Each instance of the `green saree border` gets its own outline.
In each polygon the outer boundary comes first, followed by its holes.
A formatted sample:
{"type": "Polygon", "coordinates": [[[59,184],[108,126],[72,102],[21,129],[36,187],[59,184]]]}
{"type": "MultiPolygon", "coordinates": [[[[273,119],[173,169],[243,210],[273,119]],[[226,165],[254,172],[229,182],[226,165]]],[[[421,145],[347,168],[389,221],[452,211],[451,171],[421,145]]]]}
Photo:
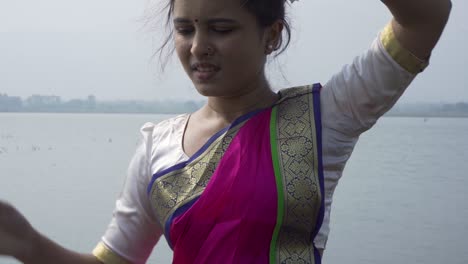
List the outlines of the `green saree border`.
{"type": "Polygon", "coordinates": [[[273,109],[270,121],[270,131],[272,158],[278,192],[278,206],[277,221],[270,245],[270,264],[277,263],[303,263],[316,264],[314,245],[312,239],[317,224],[319,224],[318,218],[323,198],[320,187],[319,165],[314,110],[312,86],[303,86],[281,91],[283,97],[273,109]]]}
{"type": "Polygon", "coordinates": [[[270,120],[270,140],[272,152],[272,158],[275,176],[275,180],[277,185],[277,194],[278,198],[277,207],[277,219],[275,228],[274,228],[272,240],[270,246],[270,264],[276,263],[277,256],[276,255],[277,242],[280,230],[283,222],[284,210],[284,196],[282,178],[279,159],[278,155],[277,134],[276,135],[277,128],[276,124],[277,106],[272,109],[270,120]]]}

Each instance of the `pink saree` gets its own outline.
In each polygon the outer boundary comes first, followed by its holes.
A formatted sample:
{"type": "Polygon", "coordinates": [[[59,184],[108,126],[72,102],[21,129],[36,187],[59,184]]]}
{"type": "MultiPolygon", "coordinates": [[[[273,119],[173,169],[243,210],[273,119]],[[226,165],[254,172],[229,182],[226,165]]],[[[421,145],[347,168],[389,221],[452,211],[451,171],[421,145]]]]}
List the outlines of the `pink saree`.
{"type": "Polygon", "coordinates": [[[206,145],[188,161],[154,175],[151,183],[148,187],[149,196],[156,214],[165,231],[165,236],[174,252],[173,263],[179,264],[186,263],[320,263],[320,255],[312,242],[320,227],[323,217],[323,175],[321,161],[321,149],[319,93],[321,86],[317,84],[312,87],[291,88],[280,92],[282,98],[272,107],[251,113],[239,118],[232,125],[213,136],[206,145]]]}

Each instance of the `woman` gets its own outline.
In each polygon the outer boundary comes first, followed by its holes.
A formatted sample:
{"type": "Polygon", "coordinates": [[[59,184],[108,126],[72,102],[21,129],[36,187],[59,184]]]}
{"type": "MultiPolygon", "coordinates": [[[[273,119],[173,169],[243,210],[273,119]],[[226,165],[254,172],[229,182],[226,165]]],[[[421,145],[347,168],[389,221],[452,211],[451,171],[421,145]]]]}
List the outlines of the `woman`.
{"type": "Polygon", "coordinates": [[[389,0],[383,1],[395,17],[379,35],[368,51],[346,66],[322,87],[318,84],[281,90],[278,94],[272,91],[265,76],[264,69],[267,57],[284,47],[283,31],[290,32],[284,16],[285,0],[169,0],[169,13],[174,29],[173,38],[178,57],[198,92],[207,97],[207,104],[194,113],[178,116],[157,124],[148,123],[142,128],[143,142],[131,162],[126,183],[108,229],[92,255],[80,254],[63,248],[40,234],[12,207],[4,203],[0,203],[0,254],[12,256],[25,263],[145,263],[152,249],[163,233],[174,252],[174,263],[320,263],[327,237],[331,202],[334,189],[360,133],[368,129],[393,105],[417,74],[425,68],[429,57],[445,26],[451,7],[450,0],[389,0]]]}

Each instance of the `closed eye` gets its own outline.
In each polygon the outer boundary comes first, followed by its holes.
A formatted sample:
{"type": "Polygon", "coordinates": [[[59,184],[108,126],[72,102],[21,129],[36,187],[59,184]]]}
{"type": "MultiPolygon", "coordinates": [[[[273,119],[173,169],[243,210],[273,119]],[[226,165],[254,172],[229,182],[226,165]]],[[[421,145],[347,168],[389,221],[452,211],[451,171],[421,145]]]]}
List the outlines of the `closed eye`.
{"type": "Polygon", "coordinates": [[[175,31],[179,34],[184,36],[192,34],[194,32],[194,28],[193,27],[185,26],[177,26],[179,27],[175,27],[175,31]]]}
{"type": "Polygon", "coordinates": [[[223,34],[228,34],[234,31],[234,29],[230,28],[218,28],[214,27],[216,28],[212,28],[212,31],[216,33],[222,34],[225,35],[223,34]]]}

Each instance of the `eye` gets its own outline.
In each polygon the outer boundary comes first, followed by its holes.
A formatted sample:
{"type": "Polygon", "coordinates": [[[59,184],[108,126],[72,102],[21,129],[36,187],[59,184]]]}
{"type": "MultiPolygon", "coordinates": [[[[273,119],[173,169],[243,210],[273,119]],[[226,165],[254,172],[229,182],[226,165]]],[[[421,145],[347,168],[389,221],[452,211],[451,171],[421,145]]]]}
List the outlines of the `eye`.
{"type": "Polygon", "coordinates": [[[213,27],[212,30],[213,32],[224,35],[227,34],[228,34],[234,31],[234,29],[233,28],[217,27],[213,27]]]}
{"type": "Polygon", "coordinates": [[[194,28],[190,26],[177,26],[176,25],[175,30],[178,34],[186,36],[186,35],[190,35],[192,32],[193,34],[194,28]]]}

